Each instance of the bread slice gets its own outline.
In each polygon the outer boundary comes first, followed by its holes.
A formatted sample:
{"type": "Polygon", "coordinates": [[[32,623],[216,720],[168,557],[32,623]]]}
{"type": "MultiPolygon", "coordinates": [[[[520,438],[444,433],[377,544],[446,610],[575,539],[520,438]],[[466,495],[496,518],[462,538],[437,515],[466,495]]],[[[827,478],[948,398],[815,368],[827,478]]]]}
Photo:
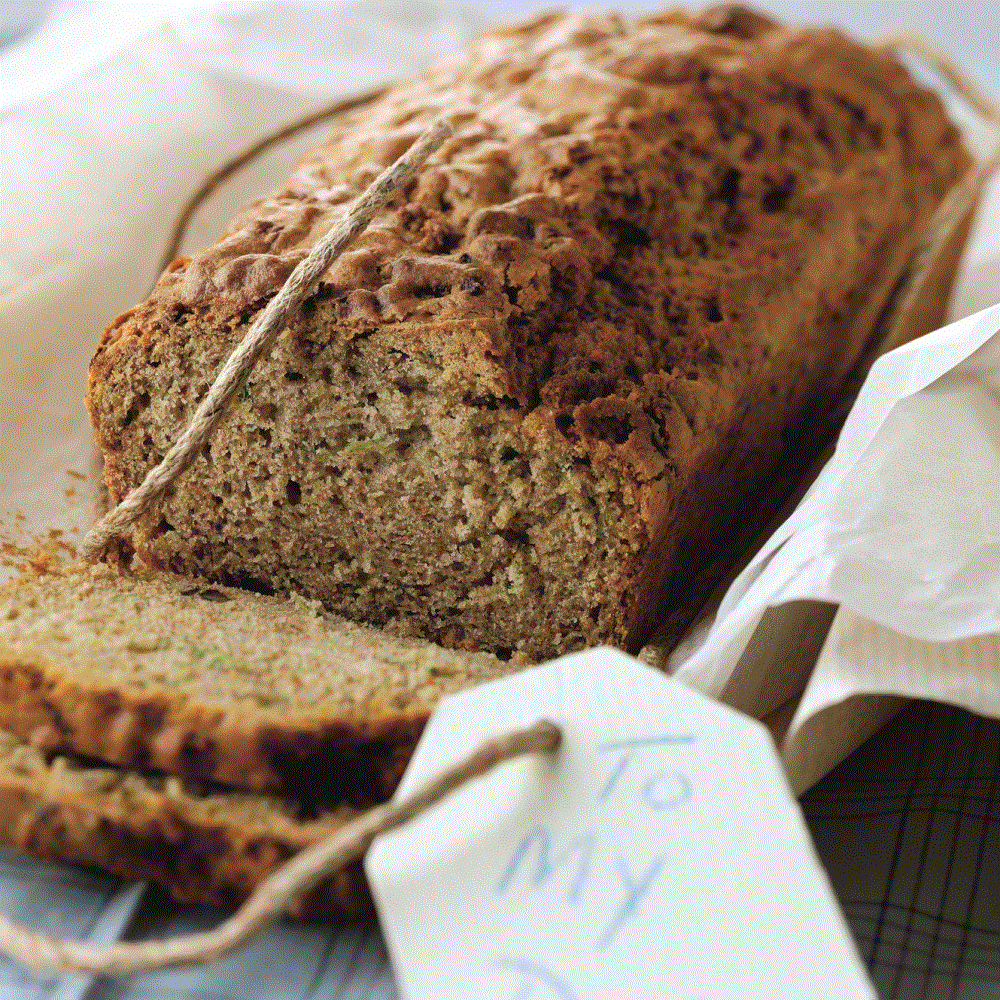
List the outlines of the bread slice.
{"type": "Polygon", "coordinates": [[[780,461],[842,391],[937,205],[971,162],[936,96],[918,86],[895,58],[828,30],[790,30],[744,8],[727,6],[693,16],[675,12],[640,18],[555,14],[489,33],[460,55],[348,112],[275,193],[244,208],[218,243],[167,268],[150,298],[109,325],[90,368],[89,405],[113,499],[120,500],[176,440],[213,375],[284,279],[373,177],[439,116],[451,118],[457,132],[331,270],[252,377],[198,460],[133,531],[142,557],[164,568],[303,593],[352,618],[464,648],[520,651],[537,659],[606,641],[634,652],[659,623],[685,604],[691,581],[760,502],[780,461]]]}
{"type": "MultiPolygon", "coordinates": [[[[51,759],[8,732],[0,731],[0,843],[50,861],[97,867],[123,877],[148,880],[161,884],[178,902],[217,906],[236,906],[250,894],[259,882],[295,853],[333,834],[359,813],[345,805],[309,814],[302,804],[286,798],[205,788],[193,783],[110,768],[63,756],[51,759]]],[[[346,867],[293,904],[289,914],[297,917],[362,916],[374,911],[360,862],[346,867]]]]}
{"type": "Polygon", "coordinates": [[[398,781],[434,704],[444,694],[512,672],[524,663],[442,649],[418,640],[399,639],[326,615],[315,602],[274,597],[173,575],[126,572],[106,565],[78,566],[59,572],[26,575],[0,588],[0,724],[44,752],[71,752],[129,768],[150,769],[257,791],[280,791],[309,803],[348,801],[362,805],[388,798],[398,781]]]}

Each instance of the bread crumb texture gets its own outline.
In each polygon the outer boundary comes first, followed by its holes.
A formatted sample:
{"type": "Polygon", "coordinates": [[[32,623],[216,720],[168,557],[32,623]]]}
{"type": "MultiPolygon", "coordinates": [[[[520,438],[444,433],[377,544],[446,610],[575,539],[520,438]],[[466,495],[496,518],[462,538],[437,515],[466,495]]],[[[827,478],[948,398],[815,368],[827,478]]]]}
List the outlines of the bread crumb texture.
{"type": "Polygon", "coordinates": [[[0,723],[44,752],[67,751],[128,767],[150,768],[256,790],[282,789],[312,802],[348,800],[360,804],[384,799],[394,788],[431,709],[441,696],[506,674],[524,665],[522,658],[504,662],[491,655],[444,650],[420,640],[401,639],[333,617],[313,600],[271,597],[170,574],[125,573],[100,564],[24,577],[0,588],[0,723]]]}
{"type": "MultiPolygon", "coordinates": [[[[541,658],[605,641],[635,651],[657,622],[683,602],[687,582],[758,498],[781,455],[840,390],[935,206],[969,162],[936,96],[917,86],[892,56],[865,48],[830,30],[789,30],[741,7],[639,18],[554,14],[485,35],[464,52],[344,116],[277,192],[242,209],[218,244],[170,266],[150,299],[111,323],[90,368],[89,403],[112,497],[118,501],[164,456],[219,368],[269,297],[371,180],[441,115],[455,123],[456,134],[336,264],[257,370],[197,462],[135,530],[137,551],[157,566],[313,599],[343,615],[453,647],[541,658]]],[[[220,639],[186,637],[181,620],[168,646],[129,654],[189,677],[212,695],[216,676],[266,709],[264,690],[235,666],[250,654],[233,639],[229,663],[213,658],[220,639]]],[[[284,698],[305,699],[312,678],[307,622],[286,625],[295,666],[278,678],[264,650],[254,657],[284,698]]],[[[338,678],[350,702],[374,695],[361,657],[358,674],[338,678]]],[[[395,675],[415,684],[422,667],[409,652],[395,675]]],[[[316,697],[338,703],[340,687],[320,683],[316,697]]]]}

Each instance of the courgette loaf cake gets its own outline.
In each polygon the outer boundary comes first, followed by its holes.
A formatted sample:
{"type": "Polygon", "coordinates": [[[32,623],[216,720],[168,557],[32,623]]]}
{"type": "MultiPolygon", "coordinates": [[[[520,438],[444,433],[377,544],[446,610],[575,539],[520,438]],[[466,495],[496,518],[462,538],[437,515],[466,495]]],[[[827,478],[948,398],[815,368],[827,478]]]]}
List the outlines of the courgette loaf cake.
{"type": "Polygon", "coordinates": [[[175,574],[122,572],[99,564],[25,576],[0,587],[0,725],[45,753],[68,752],[129,768],[158,771],[253,790],[275,790],[310,804],[346,802],[359,807],[384,800],[394,791],[433,706],[443,695],[507,674],[521,665],[517,658],[504,662],[489,654],[448,651],[415,639],[399,639],[335,618],[299,596],[287,599],[209,584],[175,574]]]}
{"type": "Polygon", "coordinates": [[[860,354],[933,211],[970,162],[937,97],[916,85],[895,58],[828,30],[790,30],[742,7],[641,18],[555,14],[485,35],[463,53],[344,115],[278,191],[240,211],[219,243],[170,265],[149,299],[110,324],[90,368],[89,404],[112,498],[120,500],[174,442],[223,361],[292,269],[370,181],[440,115],[454,122],[456,133],[335,266],[265,360],[198,461],[133,532],[136,551],[153,565],[268,590],[302,593],[345,615],[456,647],[544,657],[605,641],[634,652],[659,620],[681,602],[689,579],[757,500],[782,454],[837,394],[860,354]]]}
{"type": "MultiPolygon", "coordinates": [[[[298,852],[332,835],[359,813],[346,806],[311,813],[295,800],[215,789],[195,783],[99,766],[79,759],[46,755],[10,734],[0,730],[0,843],[45,860],[96,867],[120,876],[159,882],[178,902],[217,906],[236,906],[252,893],[257,884],[298,852]]],[[[360,916],[374,912],[360,862],[338,872],[289,908],[290,915],[299,917],[360,916]]]]}

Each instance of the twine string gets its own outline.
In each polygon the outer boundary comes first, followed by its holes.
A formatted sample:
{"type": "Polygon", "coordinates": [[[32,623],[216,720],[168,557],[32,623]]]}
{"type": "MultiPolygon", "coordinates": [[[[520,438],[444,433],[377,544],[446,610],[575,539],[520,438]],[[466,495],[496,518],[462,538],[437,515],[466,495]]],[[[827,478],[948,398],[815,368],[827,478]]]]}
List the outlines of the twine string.
{"type": "Polygon", "coordinates": [[[875,44],[876,48],[898,51],[908,51],[932,67],[946,79],[955,91],[984,119],[1000,125],[1000,105],[970,76],[959,67],[940,49],[924,36],[912,31],[901,29],[884,34],[875,44]]]}
{"type": "MultiPolygon", "coordinates": [[[[207,199],[227,180],[239,170],[275,146],[302,133],[316,125],[369,104],[386,92],[384,87],[333,102],[265,135],[218,167],[191,193],[179,209],[147,295],[152,294],[159,277],[178,256],[192,218],[207,199]]],[[[90,479],[92,495],[92,522],[98,522],[113,507],[104,478],[104,455],[95,441],[91,446],[91,466],[90,479]]]]}
{"type": "Polygon", "coordinates": [[[409,796],[373,808],[330,837],[301,852],[263,881],[237,912],[213,930],[165,940],[120,942],[105,948],[56,938],[16,925],[5,917],[0,917],[0,949],[27,966],[39,969],[104,976],[132,974],[166,967],[209,962],[247,943],[284,912],[292,901],[312,889],[338,869],[362,856],[377,836],[406,823],[467,782],[485,774],[503,762],[522,755],[551,753],[559,746],[561,732],[552,722],[542,719],[529,726],[488,739],[463,760],[428,780],[409,796]]]}
{"type": "Polygon", "coordinates": [[[397,161],[383,172],[358,199],[338,225],[329,232],[295,268],[280,291],[269,302],[225,363],[182,434],[160,462],[126,498],[88,531],[81,544],[81,556],[92,562],[103,555],[109,543],[142,516],[162,495],[172,482],[192,464],[231,402],[243,386],[260,357],[271,348],[290,319],[316,287],[326,271],[368,225],[379,210],[415,175],[421,164],[453,134],[453,126],[446,120],[441,120],[428,129],[397,161]]]}

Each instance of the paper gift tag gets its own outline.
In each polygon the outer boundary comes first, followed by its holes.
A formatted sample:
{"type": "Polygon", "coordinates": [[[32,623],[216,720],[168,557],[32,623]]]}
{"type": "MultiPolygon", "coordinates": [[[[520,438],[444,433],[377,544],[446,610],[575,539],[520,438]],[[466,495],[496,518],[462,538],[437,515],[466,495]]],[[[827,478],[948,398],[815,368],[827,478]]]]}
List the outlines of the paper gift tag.
{"type": "Polygon", "coordinates": [[[770,737],[762,726],[617,651],[604,648],[568,657],[446,699],[434,713],[401,786],[403,794],[466,754],[487,737],[547,716],[561,728],[564,742],[554,755],[513,760],[460,790],[404,828],[377,839],[365,864],[401,992],[407,1000],[472,996],[505,1000],[537,998],[667,997],[688,1000],[758,996],[874,998],[873,991],[812,846],[797,804],[789,791],[770,737]]]}

